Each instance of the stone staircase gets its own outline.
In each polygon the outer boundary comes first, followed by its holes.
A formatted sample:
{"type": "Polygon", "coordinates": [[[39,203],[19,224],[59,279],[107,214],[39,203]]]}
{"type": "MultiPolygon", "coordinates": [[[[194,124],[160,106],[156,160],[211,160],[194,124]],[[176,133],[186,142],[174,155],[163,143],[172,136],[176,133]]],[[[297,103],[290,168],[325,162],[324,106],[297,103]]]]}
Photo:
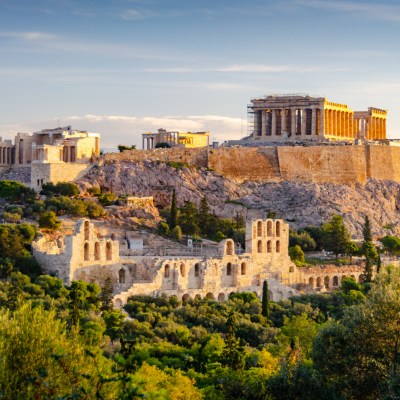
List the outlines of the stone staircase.
{"type": "Polygon", "coordinates": [[[271,293],[272,291],[272,301],[278,301],[284,299],[286,299],[292,296],[300,295],[300,292],[293,288],[285,285],[276,279],[274,278],[269,278],[268,281],[268,288],[271,293]]]}

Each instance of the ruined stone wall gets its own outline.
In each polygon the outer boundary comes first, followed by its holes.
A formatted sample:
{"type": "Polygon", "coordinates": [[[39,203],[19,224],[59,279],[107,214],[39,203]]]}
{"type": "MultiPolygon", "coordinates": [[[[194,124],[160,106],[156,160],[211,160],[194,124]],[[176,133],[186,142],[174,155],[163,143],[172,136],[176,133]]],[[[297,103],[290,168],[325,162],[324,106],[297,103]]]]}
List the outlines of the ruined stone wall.
{"type": "Polygon", "coordinates": [[[207,149],[203,148],[195,148],[191,149],[181,148],[170,148],[168,149],[138,150],[127,150],[120,153],[107,153],[98,159],[104,160],[104,163],[115,161],[121,161],[140,162],[148,160],[152,161],[171,162],[179,162],[197,165],[203,167],[208,167],[208,162],[207,160],[208,156],[207,149]]]}

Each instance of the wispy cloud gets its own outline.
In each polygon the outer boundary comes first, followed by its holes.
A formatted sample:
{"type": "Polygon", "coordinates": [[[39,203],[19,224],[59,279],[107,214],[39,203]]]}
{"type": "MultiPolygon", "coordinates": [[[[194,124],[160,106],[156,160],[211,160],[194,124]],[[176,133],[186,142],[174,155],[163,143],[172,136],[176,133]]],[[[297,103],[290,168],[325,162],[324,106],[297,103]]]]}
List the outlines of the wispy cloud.
{"type": "Polygon", "coordinates": [[[16,39],[30,42],[35,41],[35,42],[40,41],[47,41],[56,39],[57,37],[56,35],[44,32],[36,31],[28,31],[16,32],[10,31],[8,32],[0,32],[0,37],[7,38],[16,39]]]}
{"type": "Polygon", "coordinates": [[[374,19],[400,22],[400,5],[377,3],[350,1],[336,1],[327,0],[329,1],[319,0],[294,0],[295,4],[315,8],[340,11],[361,14],[371,19],[374,19]]]}
{"type": "Polygon", "coordinates": [[[285,65],[252,64],[235,64],[235,65],[216,67],[195,68],[189,67],[183,67],[149,68],[145,69],[146,72],[167,73],[188,73],[211,72],[252,73],[282,73],[286,72],[303,73],[316,72],[320,71],[327,72],[337,72],[348,71],[348,68],[322,65],[317,66],[285,65]]]}

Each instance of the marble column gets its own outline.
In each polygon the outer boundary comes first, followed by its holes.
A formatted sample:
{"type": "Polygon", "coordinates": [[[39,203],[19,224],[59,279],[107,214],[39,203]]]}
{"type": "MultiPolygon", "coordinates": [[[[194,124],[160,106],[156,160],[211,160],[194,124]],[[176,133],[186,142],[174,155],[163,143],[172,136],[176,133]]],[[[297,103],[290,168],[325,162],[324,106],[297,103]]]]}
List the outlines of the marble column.
{"type": "Polygon", "coordinates": [[[296,132],[296,108],[291,108],[290,113],[291,111],[291,135],[294,136],[295,136],[296,132]]]}
{"type": "Polygon", "coordinates": [[[320,136],[324,136],[324,131],[325,115],[325,111],[324,109],[320,109],[320,121],[319,134],[320,136]]]}
{"type": "Polygon", "coordinates": [[[312,108],[312,120],[311,131],[311,135],[314,136],[317,134],[317,112],[316,108],[312,108]]]}
{"type": "Polygon", "coordinates": [[[307,113],[307,109],[303,108],[302,111],[302,121],[301,132],[301,136],[306,136],[306,129],[307,113]]]}
{"type": "Polygon", "coordinates": [[[273,109],[271,110],[272,116],[272,127],[271,132],[272,136],[276,136],[276,111],[278,110],[273,109]]]}
{"type": "Polygon", "coordinates": [[[281,134],[285,134],[287,132],[286,115],[286,109],[284,108],[282,108],[282,115],[281,130],[281,134]]]}
{"type": "Polygon", "coordinates": [[[266,114],[265,110],[262,110],[261,113],[261,137],[264,138],[266,137],[267,124],[266,121],[266,114]]]}

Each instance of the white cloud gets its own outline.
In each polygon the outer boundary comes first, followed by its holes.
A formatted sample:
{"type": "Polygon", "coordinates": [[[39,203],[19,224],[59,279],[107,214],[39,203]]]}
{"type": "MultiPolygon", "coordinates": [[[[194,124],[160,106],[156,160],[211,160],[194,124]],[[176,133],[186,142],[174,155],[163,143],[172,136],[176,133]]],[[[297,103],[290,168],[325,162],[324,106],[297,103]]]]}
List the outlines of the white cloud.
{"type": "Polygon", "coordinates": [[[400,21],[400,6],[387,4],[351,1],[336,1],[308,0],[295,0],[295,3],[299,5],[323,9],[324,9],[355,13],[367,16],[368,18],[381,20],[394,21],[400,21]]]}
{"type": "Polygon", "coordinates": [[[55,35],[44,32],[34,31],[18,32],[14,32],[8,31],[10,32],[0,32],[0,37],[15,39],[32,42],[33,41],[47,41],[56,39],[58,37],[55,35]]]}

